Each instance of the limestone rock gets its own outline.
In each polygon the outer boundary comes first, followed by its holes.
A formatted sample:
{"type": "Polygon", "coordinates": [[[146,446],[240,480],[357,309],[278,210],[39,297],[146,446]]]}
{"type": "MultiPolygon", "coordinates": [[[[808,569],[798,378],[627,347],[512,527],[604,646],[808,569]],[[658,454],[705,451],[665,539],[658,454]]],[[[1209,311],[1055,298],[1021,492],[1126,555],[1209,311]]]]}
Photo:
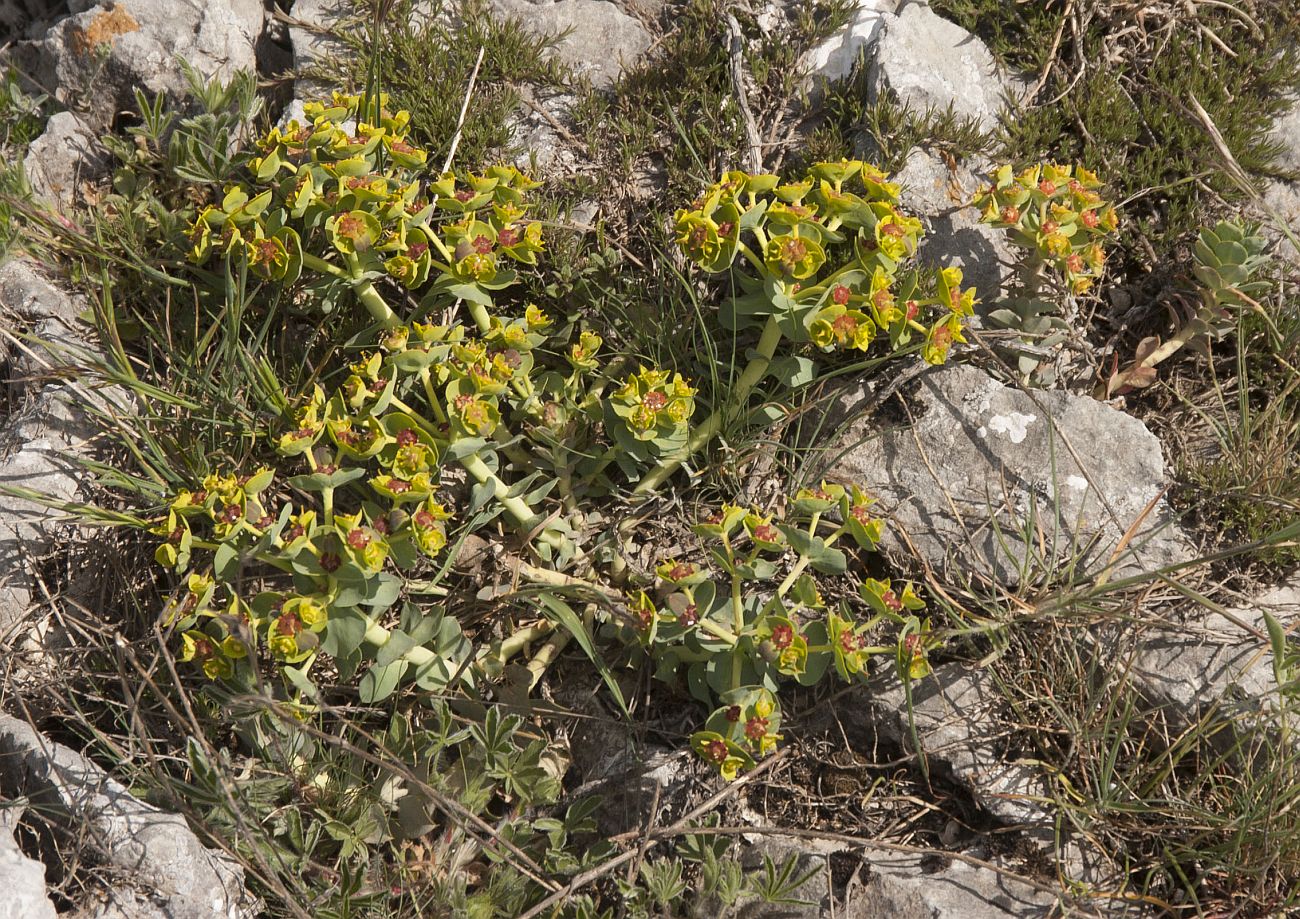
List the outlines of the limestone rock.
{"type": "Polygon", "coordinates": [[[1266,610],[1293,636],[1300,625],[1300,577],[1268,591],[1225,616],[1206,612],[1204,621],[1174,628],[1154,627],[1143,635],[1132,671],[1148,694],[1174,705],[1191,720],[1211,704],[1220,703],[1249,715],[1267,705],[1278,689],[1272,668],[1273,660],[1264,617],[1266,610]]]}
{"type": "Polygon", "coordinates": [[[877,846],[847,849],[832,841],[805,840],[794,843],[770,836],[742,853],[742,865],[761,868],[764,855],[779,865],[793,857],[796,861],[795,877],[813,873],[791,896],[804,902],[776,905],[749,902],[742,905],[738,914],[749,919],[814,919],[833,916],[845,919],[1037,919],[1060,914],[1057,908],[1060,898],[1044,886],[1035,886],[992,868],[961,861],[941,851],[904,853],[877,846]],[[830,856],[860,859],[846,886],[836,887],[828,877],[830,856]],[[832,897],[838,904],[831,908],[832,897]]]}
{"type": "Polygon", "coordinates": [[[882,30],[886,15],[896,13],[900,0],[860,0],[850,20],[838,31],[806,54],[804,65],[814,83],[839,81],[849,77],[859,60],[870,54],[873,45],[882,30]]]}
{"type": "Polygon", "coordinates": [[[915,109],[933,108],[944,112],[950,105],[955,115],[972,117],[985,132],[995,128],[1010,84],[1004,81],[991,54],[981,41],[957,25],[940,17],[925,3],[907,2],[894,14],[886,14],[869,56],[868,89],[873,99],[889,92],[896,94],[900,101],[915,109]]]}
{"type": "Polygon", "coordinates": [[[865,882],[849,891],[845,910],[839,914],[848,919],[874,919],[881,916],[896,919],[1037,919],[1058,915],[1059,896],[989,868],[950,858],[938,852],[927,855],[868,849],[863,855],[870,867],[865,882]]]}
{"type": "Polygon", "coordinates": [[[915,148],[909,153],[903,168],[891,179],[901,186],[901,205],[922,220],[926,232],[917,258],[923,264],[960,267],[963,272],[963,283],[976,289],[979,300],[977,311],[986,312],[1003,293],[1016,257],[1002,232],[979,222],[979,211],[968,206],[988,169],[988,163],[958,164],[953,169],[939,157],[920,148],[915,148]]]}
{"type": "Polygon", "coordinates": [[[43,133],[31,143],[24,158],[24,168],[34,195],[56,209],[65,210],[73,204],[81,182],[95,177],[106,168],[107,155],[100,145],[97,136],[81,118],[72,112],[66,111],[51,116],[43,133]]]}
{"type": "Polygon", "coordinates": [[[0,795],[0,888],[5,892],[0,898],[0,919],[56,919],[57,913],[46,892],[44,864],[29,858],[21,851],[14,838],[14,830],[23,809],[5,801],[0,795]]]}
{"type": "Polygon", "coordinates": [[[1191,551],[1161,499],[1143,516],[1165,483],[1164,463],[1159,441],[1140,421],[1089,397],[1046,391],[1031,395],[1005,386],[972,366],[950,365],[925,374],[912,402],[916,423],[912,428],[879,431],[875,424],[852,418],[853,407],[865,396],[861,389],[846,387],[827,424],[848,422],[831,450],[827,478],[858,483],[881,499],[878,508],[887,518],[884,548],[897,554],[908,551],[901,530],[931,566],[1012,585],[1055,568],[1062,558],[1079,557],[1079,571],[1096,571],[1106,564],[1126,530],[1141,518],[1142,523],[1111,571],[1117,578],[1191,559],[1191,551]]]}
{"type": "MultiPolygon", "coordinates": [[[[952,778],[969,789],[976,804],[1005,824],[1029,829],[1042,838],[1050,836],[1053,817],[1034,800],[1044,798],[1048,790],[1036,768],[1002,760],[997,749],[1005,730],[994,717],[999,697],[988,672],[951,663],[937,667],[931,675],[913,683],[911,716],[920,745],[932,765],[949,773],[952,778]]],[[[908,750],[914,744],[904,688],[892,671],[852,690],[837,709],[851,742],[860,737],[866,747],[875,736],[882,736],[908,750]]]]}
{"type": "Polygon", "coordinates": [[[135,799],[127,789],[84,756],[39,734],[25,722],[0,714],[0,792],[9,797],[26,796],[48,818],[80,834],[114,866],[130,871],[134,880],[153,889],[160,913],[175,919],[252,919],[259,906],[243,887],[243,870],[221,855],[202,846],[181,816],[164,812],[135,799]]]}
{"type": "Polygon", "coordinates": [[[555,46],[558,57],[598,88],[607,88],[650,47],[651,39],[644,26],[609,0],[539,0],[492,0],[492,9],[500,16],[518,18],[527,29],[539,35],[557,35],[568,32],[555,46]]]}
{"type": "Polygon", "coordinates": [[[255,48],[263,29],[264,8],[261,0],[103,0],[99,3],[71,0],[72,15],[58,21],[32,49],[38,82],[55,88],[55,96],[66,105],[84,113],[87,122],[94,130],[107,127],[119,111],[134,108],[133,92],[137,87],[148,94],[167,93],[181,97],[187,88],[181,60],[202,76],[228,79],[238,70],[256,70],[255,48]]]}
{"type": "Polygon", "coordinates": [[[572,94],[559,92],[541,93],[526,89],[526,97],[547,114],[542,114],[526,103],[522,105],[512,124],[512,141],[521,151],[514,162],[516,166],[532,174],[535,165],[537,177],[566,173],[578,164],[578,155],[555,124],[563,125],[566,131],[573,127],[571,108],[577,99],[572,94]]]}

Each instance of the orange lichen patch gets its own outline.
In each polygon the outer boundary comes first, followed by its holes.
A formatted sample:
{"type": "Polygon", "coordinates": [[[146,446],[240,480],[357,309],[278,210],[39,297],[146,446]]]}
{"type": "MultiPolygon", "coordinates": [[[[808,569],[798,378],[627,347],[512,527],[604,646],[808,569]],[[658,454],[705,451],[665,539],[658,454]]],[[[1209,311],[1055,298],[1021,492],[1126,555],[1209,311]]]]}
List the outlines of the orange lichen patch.
{"type": "Polygon", "coordinates": [[[75,50],[83,54],[90,53],[103,44],[111,44],[118,36],[140,30],[139,23],[134,19],[126,8],[115,2],[109,9],[101,11],[86,27],[74,26],[72,38],[75,50]]]}

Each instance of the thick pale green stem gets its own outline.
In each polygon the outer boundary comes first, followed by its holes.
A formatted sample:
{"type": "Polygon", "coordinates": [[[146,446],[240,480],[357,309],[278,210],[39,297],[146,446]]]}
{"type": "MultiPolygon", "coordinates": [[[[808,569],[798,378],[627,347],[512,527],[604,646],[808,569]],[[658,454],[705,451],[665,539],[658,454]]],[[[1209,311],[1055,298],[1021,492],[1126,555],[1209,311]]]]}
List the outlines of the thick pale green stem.
{"type": "Polygon", "coordinates": [[[776,317],[769,318],[760,338],[755,356],[746,367],[737,381],[727,402],[712,413],[702,424],[695,428],[685,447],[673,457],[665,459],[640,482],[633,495],[644,495],[654,490],[676,471],[689,458],[704,448],[720,431],[725,418],[730,412],[743,407],[750,394],[766,373],[782,336],[776,317]]]}
{"type": "Polygon", "coordinates": [[[519,497],[510,495],[508,486],[474,453],[459,459],[459,463],[480,483],[491,485],[494,496],[516,522],[519,528],[527,531],[537,524],[537,516],[529,505],[519,497]]]}
{"type": "Polygon", "coordinates": [[[330,274],[349,281],[357,297],[374,319],[385,327],[396,327],[399,323],[398,318],[371,282],[309,253],[303,253],[303,264],[307,267],[319,272],[330,274]]]}

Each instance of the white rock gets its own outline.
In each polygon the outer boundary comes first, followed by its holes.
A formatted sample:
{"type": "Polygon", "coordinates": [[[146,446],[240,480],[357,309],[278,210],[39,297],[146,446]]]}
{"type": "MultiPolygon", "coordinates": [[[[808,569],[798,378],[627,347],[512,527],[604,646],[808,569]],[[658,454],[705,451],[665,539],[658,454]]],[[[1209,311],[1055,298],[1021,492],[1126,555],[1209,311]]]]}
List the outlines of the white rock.
{"type": "Polygon", "coordinates": [[[860,0],[857,8],[845,26],[807,53],[803,64],[814,81],[834,82],[847,78],[851,74],[854,67],[868,52],[871,45],[880,34],[886,14],[892,14],[898,9],[898,0],[860,0]]]}
{"type": "Polygon", "coordinates": [[[202,76],[229,79],[238,70],[256,70],[255,46],[262,32],[264,12],[262,0],[106,0],[98,4],[75,0],[71,4],[73,14],[55,24],[34,49],[38,80],[54,88],[57,99],[83,112],[93,128],[106,127],[120,110],[135,108],[133,91],[138,88],[151,95],[161,93],[183,96],[187,86],[179,60],[183,60],[202,76]]]}
{"type": "Polygon", "coordinates": [[[40,800],[45,818],[63,822],[101,852],[110,864],[130,872],[134,882],[152,889],[161,907],[160,913],[173,919],[253,919],[260,905],[244,890],[242,869],[218,853],[203,846],[180,815],[163,812],[133,797],[128,790],[87,758],[37,733],[25,722],[0,713],[0,794],[11,797],[24,796],[40,800]]]}
{"type": "Polygon", "coordinates": [[[940,17],[926,4],[911,2],[903,5],[896,14],[884,14],[880,33],[874,39],[868,74],[868,90],[874,100],[891,91],[906,105],[919,110],[931,108],[944,112],[950,105],[956,115],[972,117],[986,131],[994,129],[1003,107],[1003,96],[1008,89],[990,52],[980,40],[957,25],[940,17]]]}
{"type": "Polygon", "coordinates": [[[105,169],[106,155],[95,134],[83,120],[73,112],[64,111],[50,117],[42,134],[31,143],[25,155],[23,166],[34,195],[55,209],[66,210],[73,204],[81,182],[95,177],[105,169]]]}
{"type": "Polygon", "coordinates": [[[918,253],[918,260],[925,265],[962,268],[964,285],[974,288],[980,301],[976,308],[981,314],[992,308],[1005,291],[1015,257],[1004,233],[980,222],[978,212],[968,205],[982,181],[979,175],[989,169],[986,162],[958,163],[952,168],[941,158],[920,148],[914,148],[908,155],[903,167],[891,180],[901,185],[901,205],[920,218],[926,233],[918,253]]]}
{"type": "Polygon", "coordinates": [[[0,891],[0,919],[57,919],[57,913],[46,892],[45,867],[41,862],[27,857],[19,848],[12,834],[24,809],[10,803],[0,804],[0,891]]]}
{"type": "MultiPolygon", "coordinates": [[[[912,428],[881,431],[872,421],[850,421],[827,455],[833,458],[827,477],[857,483],[880,498],[879,510],[887,516],[884,545],[891,552],[906,554],[909,545],[898,534],[905,531],[918,552],[934,567],[987,576],[1009,586],[1020,582],[1023,567],[1040,574],[1039,563],[1052,568],[1067,556],[1081,555],[1080,571],[1096,570],[1106,564],[1124,532],[1140,518],[1143,522],[1111,574],[1118,577],[1189,560],[1193,554],[1162,500],[1143,515],[1166,482],[1160,441],[1136,419],[1089,397],[1042,390],[1033,396],[997,382],[982,371],[967,365],[951,365],[926,373],[914,398],[917,420],[912,428]],[[1027,525],[1038,535],[1027,542],[1020,536],[1027,525]],[[1096,486],[1079,489],[1077,478],[1096,486]]],[[[838,412],[833,410],[830,424],[850,418],[861,391],[850,387],[841,394],[838,412]]]]}
{"type": "Polygon", "coordinates": [[[642,24],[608,0],[557,0],[553,2],[525,0],[492,0],[492,9],[500,16],[518,18],[525,28],[537,35],[558,35],[566,33],[556,46],[557,56],[598,88],[609,88],[625,69],[637,61],[650,47],[651,38],[642,24]]]}

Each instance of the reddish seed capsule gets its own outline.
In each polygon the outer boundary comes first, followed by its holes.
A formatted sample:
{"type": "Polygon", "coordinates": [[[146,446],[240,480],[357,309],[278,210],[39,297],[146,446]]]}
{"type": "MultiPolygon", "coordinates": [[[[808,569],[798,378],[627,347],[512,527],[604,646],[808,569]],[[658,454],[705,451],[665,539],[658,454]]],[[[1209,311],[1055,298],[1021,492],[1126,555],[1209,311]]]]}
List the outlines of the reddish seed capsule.
{"type": "Polygon", "coordinates": [[[836,285],[832,291],[832,301],[838,305],[843,305],[848,303],[851,294],[850,289],[843,285],[836,285]]]}
{"type": "Polygon", "coordinates": [[[741,708],[737,705],[733,705],[727,709],[725,716],[727,720],[734,723],[739,721],[741,714],[741,708]]]}

